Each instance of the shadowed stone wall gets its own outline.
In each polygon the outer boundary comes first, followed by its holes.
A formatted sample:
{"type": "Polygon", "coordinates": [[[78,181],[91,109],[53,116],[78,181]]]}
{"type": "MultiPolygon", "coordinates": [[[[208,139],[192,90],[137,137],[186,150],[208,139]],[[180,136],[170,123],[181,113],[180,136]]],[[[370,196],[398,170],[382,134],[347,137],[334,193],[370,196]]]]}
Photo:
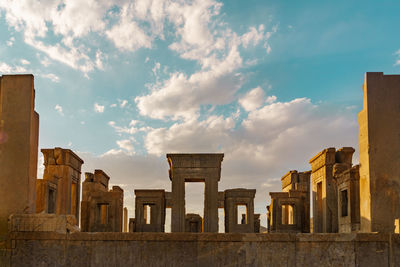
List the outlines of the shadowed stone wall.
{"type": "Polygon", "coordinates": [[[285,233],[277,234],[225,234],[207,233],[201,234],[187,233],[83,233],[63,234],[44,232],[11,233],[8,242],[8,250],[0,250],[0,266],[140,266],[381,266],[400,266],[400,236],[396,234],[290,234],[285,233]]]}

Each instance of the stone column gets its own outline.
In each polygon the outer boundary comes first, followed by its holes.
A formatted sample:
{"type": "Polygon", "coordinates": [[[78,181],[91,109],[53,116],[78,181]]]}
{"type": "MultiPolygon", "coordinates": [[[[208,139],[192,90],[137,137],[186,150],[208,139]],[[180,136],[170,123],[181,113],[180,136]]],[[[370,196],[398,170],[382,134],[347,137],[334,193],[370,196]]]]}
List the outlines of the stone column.
{"type": "Polygon", "coordinates": [[[205,180],[205,186],[204,209],[204,232],[213,232],[218,233],[218,178],[214,177],[207,177],[205,180]]]}
{"type": "Polygon", "coordinates": [[[124,208],[123,213],[123,232],[128,232],[128,210],[125,206],[124,208]]]}
{"type": "Polygon", "coordinates": [[[33,75],[4,75],[0,77],[0,203],[0,235],[7,232],[7,221],[10,214],[27,213],[35,213],[35,204],[37,169],[38,137],[39,116],[34,110],[34,100],[35,96],[33,75]]]}
{"type": "Polygon", "coordinates": [[[175,176],[172,180],[172,203],[173,203],[171,211],[171,231],[174,232],[185,232],[185,181],[183,177],[179,176],[175,176]]]}

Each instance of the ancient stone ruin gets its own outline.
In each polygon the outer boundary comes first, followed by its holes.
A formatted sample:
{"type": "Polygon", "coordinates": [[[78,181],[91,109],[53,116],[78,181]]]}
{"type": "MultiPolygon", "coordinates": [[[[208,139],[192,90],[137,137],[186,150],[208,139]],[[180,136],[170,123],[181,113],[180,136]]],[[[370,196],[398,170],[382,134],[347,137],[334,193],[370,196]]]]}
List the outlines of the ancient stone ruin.
{"type": "Polygon", "coordinates": [[[85,179],[82,185],[82,200],[81,205],[82,209],[81,222],[81,231],[86,232],[121,232],[123,225],[123,190],[118,186],[113,186],[111,190],[108,189],[110,177],[102,170],[95,170],[94,173],[85,173],[85,179]]]}
{"type": "Polygon", "coordinates": [[[81,169],[84,162],[74,151],[62,148],[42,149],[45,170],[42,179],[37,178],[39,116],[35,111],[34,79],[32,75],[4,75],[0,77],[0,204],[0,266],[224,266],[228,265],[243,266],[392,266],[400,266],[400,75],[385,75],[381,73],[366,73],[363,88],[363,108],[359,114],[359,164],[354,165],[352,160],[355,149],[350,147],[324,149],[309,160],[311,171],[290,171],[281,178],[282,192],[270,192],[271,201],[267,208],[267,232],[260,233],[260,214],[254,214],[256,189],[237,188],[218,191],[224,153],[206,154],[166,154],[172,190],[158,189],[135,189],[135,216],[129,219],[124,203],[124,191],[118,186],[109,187],[110,178],[101,168],[85,174],[85,179],[81,184],[81,169]],[[205,183],[203,219],[199,214],[186,213],[185,200],[185,185],[188,181],[205,183]],[[225,234],[218,233],[218,208],[224,208],[225,234]],[[171,233],[165,233],[166,209],[171,209],[171,233]],[[241,207],[245,212],[238,212],[241,207]]]}

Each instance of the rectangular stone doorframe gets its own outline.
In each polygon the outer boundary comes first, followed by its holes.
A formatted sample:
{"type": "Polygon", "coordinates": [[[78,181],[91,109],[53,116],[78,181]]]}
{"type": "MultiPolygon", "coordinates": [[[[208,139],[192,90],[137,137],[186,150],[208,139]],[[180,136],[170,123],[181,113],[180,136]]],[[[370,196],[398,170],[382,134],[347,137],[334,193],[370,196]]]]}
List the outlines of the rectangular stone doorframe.
{"type": "Polygon", "coordinates": [[[204,232],[218,232],[218,183],[220,179],[221,171],[221,165],[224,155],[223,153],[216,153],[214,154],[167,154],[166,156],[170,167],[169,174],[172,185],[172,191],[171,228],[171,232],[185,232],[185,182],[205,182],[204,213],[204,232]]]}

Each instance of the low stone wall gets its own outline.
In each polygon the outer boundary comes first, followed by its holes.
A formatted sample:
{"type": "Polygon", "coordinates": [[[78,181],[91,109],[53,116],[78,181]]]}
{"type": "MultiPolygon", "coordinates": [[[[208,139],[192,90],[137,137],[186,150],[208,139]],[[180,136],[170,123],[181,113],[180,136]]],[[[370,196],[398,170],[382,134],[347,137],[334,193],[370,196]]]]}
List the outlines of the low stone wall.
{"type": "Polygon", "coordinates": [[[296,266],[400,266],[400,235],[396,234],[255,234],[228,234],[164,233],[81,233],[63,234],[52,232],[14,232],[8,236],[5,248],[0,249],[0,266],[143,266],[296,266]]]}

